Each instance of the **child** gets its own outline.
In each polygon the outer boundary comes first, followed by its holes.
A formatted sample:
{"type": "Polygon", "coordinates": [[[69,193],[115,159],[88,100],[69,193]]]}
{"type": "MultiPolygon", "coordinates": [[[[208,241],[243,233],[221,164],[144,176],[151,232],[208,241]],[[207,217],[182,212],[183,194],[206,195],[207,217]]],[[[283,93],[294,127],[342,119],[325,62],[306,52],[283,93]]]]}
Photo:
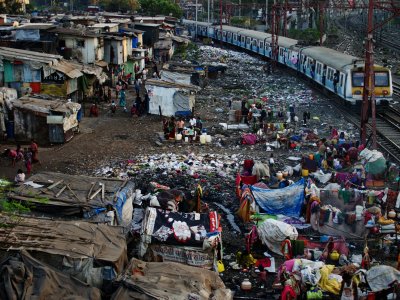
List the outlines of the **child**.
{"type": "Polygon", "coordinates": [[[25,176],[24,172],[20,169],[18,169],[17,174],[18,175],[16,175],[14,180],[16,184],[23,183],[25,180],[25,176]]]}

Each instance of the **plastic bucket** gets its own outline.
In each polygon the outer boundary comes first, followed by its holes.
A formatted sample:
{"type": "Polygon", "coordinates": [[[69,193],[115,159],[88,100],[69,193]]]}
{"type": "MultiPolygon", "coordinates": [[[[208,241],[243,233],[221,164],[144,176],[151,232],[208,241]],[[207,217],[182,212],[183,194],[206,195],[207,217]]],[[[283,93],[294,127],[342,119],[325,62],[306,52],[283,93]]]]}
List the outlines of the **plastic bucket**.
{"type": "Polygon", "coordinates": [[[304,177],[308,177],[309,175],[309,170],[305,169],[302,169],[302,176],[304,177]]]}

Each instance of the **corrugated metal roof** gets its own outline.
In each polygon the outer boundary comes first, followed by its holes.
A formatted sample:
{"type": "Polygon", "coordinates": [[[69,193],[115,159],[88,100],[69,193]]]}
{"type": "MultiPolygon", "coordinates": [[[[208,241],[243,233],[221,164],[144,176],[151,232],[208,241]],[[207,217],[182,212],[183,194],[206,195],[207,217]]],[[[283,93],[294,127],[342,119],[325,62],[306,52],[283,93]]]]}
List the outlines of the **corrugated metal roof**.
{"type": "Polygon", "coordinates": [[[52,67],[52,68],[65,74],[66,75],[70,78],[77,78],[84,75],[83,74],[83,73],[76,68],[76,66],[75,65],[67,61],[63,60],[56,65],[52,67]]]}
{"type": "Polygon", "coordinates": [[[49,99],[41,99],[25,96],[11,101],[14,108],[21,108],[36,112],[39,112],[48,114],[52,111],[62,112],[66,113],[75,112],[79,110],[81,106],[80,104],[72,102],[66,102],[65,100],[55,99],[47,100],[49,99]]]}
{"type": "Polygon", "coordinates": [[[27,24],[23,24],[18,27],[15,28],[15,30],[44,30],[56,27],[54,24],[44,23],[29,23],[27,24]]]}
{"type": "Polygon", "coordinates": [[[42,63],[46,64],[50,66],[57,64],[58,60],[62,59],[62,56],[45,53],[31,51],[13,48],[4,47],[0,47],[0,56],[1,56],[9,60],[20,60],[33,61],[42,63]]]}

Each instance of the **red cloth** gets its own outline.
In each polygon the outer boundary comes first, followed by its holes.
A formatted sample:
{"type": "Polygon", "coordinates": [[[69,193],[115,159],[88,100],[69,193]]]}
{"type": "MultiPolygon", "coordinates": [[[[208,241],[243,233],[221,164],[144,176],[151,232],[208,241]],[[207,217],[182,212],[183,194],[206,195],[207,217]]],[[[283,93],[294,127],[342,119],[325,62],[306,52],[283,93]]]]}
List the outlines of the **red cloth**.
{"type": "Polygon", "coordinates": [[[257,259],[256,264],[255,262],[255,267],[257,267],[257,269],[260,265],[264,267],[265,268],[267,268],[271,266],[271,262],[270,258],[264,258],[260,259],[257,259]]]}
{"type": "Polygon", "coordinates": [[[292,287],[288,285],[286,285],[283,290],[281,296],[281,300],[295,299],[297,295],[296,294],[292,287]]]}
{"type": "Polygon", "coordinates": [[[32,90],[32,93],[36,94],[40,94],[41,90],[41,83],[39,82],[32,82],[31,81],[30,86],[32,90]]]}
{"type": "Polygon", "coordinates": [[[252,185],[256,183],[257,183],[257,176],[255,175],[251,176],[241,176],[241,179],[244,184],[248,185],[252,185]]]}

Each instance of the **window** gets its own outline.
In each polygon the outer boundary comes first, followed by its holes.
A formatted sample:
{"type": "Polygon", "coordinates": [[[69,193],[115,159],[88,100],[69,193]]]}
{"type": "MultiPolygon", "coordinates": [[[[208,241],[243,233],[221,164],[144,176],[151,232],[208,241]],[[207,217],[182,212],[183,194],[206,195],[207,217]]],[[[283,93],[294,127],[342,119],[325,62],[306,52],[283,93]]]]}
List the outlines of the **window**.
{"type": "Polygon", "coordinates": [[[342,86],[343,86],[344,76],[343,74],[340,74],[340,78],[339,85],[342,86]]]}
{"type": "Polygon", "coordinates": [[[247,37],[246,40],[246,45],[250,44],[250,37],[247,37]]]}
{"type": "Polygon", "coordinates": [[[375,86],[378,87],[388,87],[389,85],[389,79],[388,72],[375,72],[375,86]]]}
{"type": "Polygon", "coordinates": [[[227,35],[229,40],[230,39],[232,38],[232,33],[230,32],[229,31],[227,35]]]}
{"type": "Polygon", "coordinates": [[[224,30],[223,32],[223,37],[226,37],[226,33],[227,34],[224,30]]]}
{"type": "Polygon", "coordinates": [[[81,48],[85,47],[85,41],[83,40],[78,40],[77,43],[77,47],[83,47],[81,48]]]}
{"type": "Polygon", "coordinates": [[[284,50],[283,48],[280,48],[279,51],[280,56],[283,56],[284,50]]]}
{"type": "Polygon", "coordinates": [[[352,86],[355,87],[363,87],[364,85],[364,73],[362,72],[353,72],[352,75],[352,86]]]}
{"type": "Polygon", "coordinates": [[[268,50],[270,46],[270,44],[269,43],[265,43],[265,49],[268,50]]]}
{"type": "Polygon", "coordinates": [[[234,34],[233,36],[233,40],[236,41],[237,41],[237,34],[234,34]]]}
{"type": "Polygon", "coordinates": [[[244,43],[245,41],[245,37],[243,35],[241,38],[241,43],[244,43]]]}
{"type": "Polygon", "coordinates": [[[260,49],[263,49],[264,47],[264,43],[260,41],[259,46],[260,49]]]}
{"type": "Polygon", "coordinates": [[[253,47],[256,47],[257,45],[257,40],[255,39],[253,39],[252,44],[253,47]]]}

